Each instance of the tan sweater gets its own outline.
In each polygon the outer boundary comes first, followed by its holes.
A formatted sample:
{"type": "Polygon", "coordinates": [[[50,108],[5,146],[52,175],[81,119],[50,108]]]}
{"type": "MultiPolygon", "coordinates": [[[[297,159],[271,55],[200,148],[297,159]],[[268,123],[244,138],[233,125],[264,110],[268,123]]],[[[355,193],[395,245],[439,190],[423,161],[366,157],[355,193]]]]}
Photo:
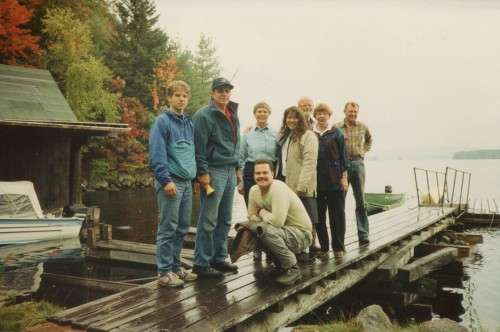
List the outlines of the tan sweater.
{"type": "Polygon", "coordinates": [[[250,189],[249,196],[248,217],[251,222],[267,222],[277,227],[292,226],[300,228],[308,231],[312,231],[312,225],[306,210],[298,196],[283,182],[278,180],[273,180],[268,192],[262,196],[260,188],[256,184],[250,189]]]}

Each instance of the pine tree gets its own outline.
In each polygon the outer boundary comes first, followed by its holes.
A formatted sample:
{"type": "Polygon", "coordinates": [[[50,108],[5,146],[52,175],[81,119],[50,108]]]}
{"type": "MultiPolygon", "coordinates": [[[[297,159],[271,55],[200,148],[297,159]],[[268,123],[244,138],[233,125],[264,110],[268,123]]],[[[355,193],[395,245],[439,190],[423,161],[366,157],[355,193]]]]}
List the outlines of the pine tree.
{"type": "Polygon", "coordinates": [[[195,56],[189,51],[180,51],[177,55],[177,62],[179,69],[178,78],[186,81],[191,87],[191,96],[187,111],[192,114],[207,104],[210,98],[211,90],[211,83],[213,79],[220,76],[221,68],[216,56],[216,49],[212,44],[212,40],[206,36],[202,35],[198,44],[198,48],[195,56]]]}
{"type": "Polygon", "coordinates": [[[116,27],[117,31],[111,41],[111,45],[106,56],[107,63],[116,74],[126,80],[126,85],[124,91],[125,96],[136,96],[142,103],[148,107],[152,107],[152,102],[151,91],[154,79],[153,70],[158,62],[167,57],[172,51],[169,47],[169,37],[160,29],[155,27],[158,20],[158,15],[156,15],[156,8],[151,0],[122,0],[116,4],[117,15],[118,14],[116,27]]]}

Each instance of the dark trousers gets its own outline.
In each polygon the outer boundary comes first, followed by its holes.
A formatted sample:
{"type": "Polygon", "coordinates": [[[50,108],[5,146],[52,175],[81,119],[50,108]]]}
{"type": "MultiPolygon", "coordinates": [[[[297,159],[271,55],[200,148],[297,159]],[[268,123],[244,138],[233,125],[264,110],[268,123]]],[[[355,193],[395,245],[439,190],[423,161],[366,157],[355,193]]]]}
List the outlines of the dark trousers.
{"type": "Polygon", "coordinates": [[[253,162],[246,162],[243,171],[243,176],[244,194],[244,198],[246,206],[248,207],[249,193],[250,190],[253,185],[255,185],[254,173],[255,163],[253,162]]]}
{"type": "Polygon", "coordinates": [[[317,203],[318,209],[318,223],[316,226],[317,235],[321,246],[322,251],[329,251],[329,238],[326,223],[326,211],[328,208],[328,212],[330,228],[332,248],[335,251],[345,251],[344,241],[346,228],[345,207],[345,193],[341,191],[318,191],[317,203]]]}

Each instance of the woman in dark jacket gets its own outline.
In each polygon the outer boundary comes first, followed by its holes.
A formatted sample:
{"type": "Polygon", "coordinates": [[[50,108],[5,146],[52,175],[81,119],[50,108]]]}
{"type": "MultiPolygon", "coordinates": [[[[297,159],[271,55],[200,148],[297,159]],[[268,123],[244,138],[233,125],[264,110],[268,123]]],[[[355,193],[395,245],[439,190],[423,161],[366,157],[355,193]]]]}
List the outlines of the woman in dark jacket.
{"type": "Polygon", "coordinates": [[[319,144],[317,171],[317,189],[318,223],[316,229],[322,252],[329,252],[329,238],[326,226],[326,211],[328,208],[332,248],[334,252],[335,258],[341,259],[345,252],[344,240],[346,224],[345,217],[345,194],[348,188],[347,175],[348,164],[347,153],[343,134],[341,130],[334,127],[328,130],[328,122],[331,116],[332,112],[331,108],[326,104],[321,103],[316,106],[313,114],[317,121],[315,131],[318,136],[319,144]]]}

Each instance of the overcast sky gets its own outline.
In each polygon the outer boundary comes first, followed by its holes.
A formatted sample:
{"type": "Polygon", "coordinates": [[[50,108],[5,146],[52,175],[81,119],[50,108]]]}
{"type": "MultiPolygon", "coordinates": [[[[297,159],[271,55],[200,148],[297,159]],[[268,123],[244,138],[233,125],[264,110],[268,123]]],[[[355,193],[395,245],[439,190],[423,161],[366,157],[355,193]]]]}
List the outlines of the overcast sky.
{"type": "Polygon", "coordinates": [[[243,126],[253,123],[252,107],[257,101],[265,100],[272,106],[271,126],[279,129],[284,108],[295,104],[300,96],[309,95],[316,102],[326,102],[334,108],[334,121],[342,120],[344,102],[352,100],[360,104],[360,119],[370,127],[374,140],[371,156],[417,158],[451,155],[455,150],[481,148],[500,148],[499,130],[500,114],[500,1],[376,1],[298,1],[188,0],[182,1],[156,0],[160,27],[186,47],[194,50],[202,32],[212,38],[225,76],[229,79],[237,72],[234,82],[233,100],[240,103],[239,115],[243,126]]]}

